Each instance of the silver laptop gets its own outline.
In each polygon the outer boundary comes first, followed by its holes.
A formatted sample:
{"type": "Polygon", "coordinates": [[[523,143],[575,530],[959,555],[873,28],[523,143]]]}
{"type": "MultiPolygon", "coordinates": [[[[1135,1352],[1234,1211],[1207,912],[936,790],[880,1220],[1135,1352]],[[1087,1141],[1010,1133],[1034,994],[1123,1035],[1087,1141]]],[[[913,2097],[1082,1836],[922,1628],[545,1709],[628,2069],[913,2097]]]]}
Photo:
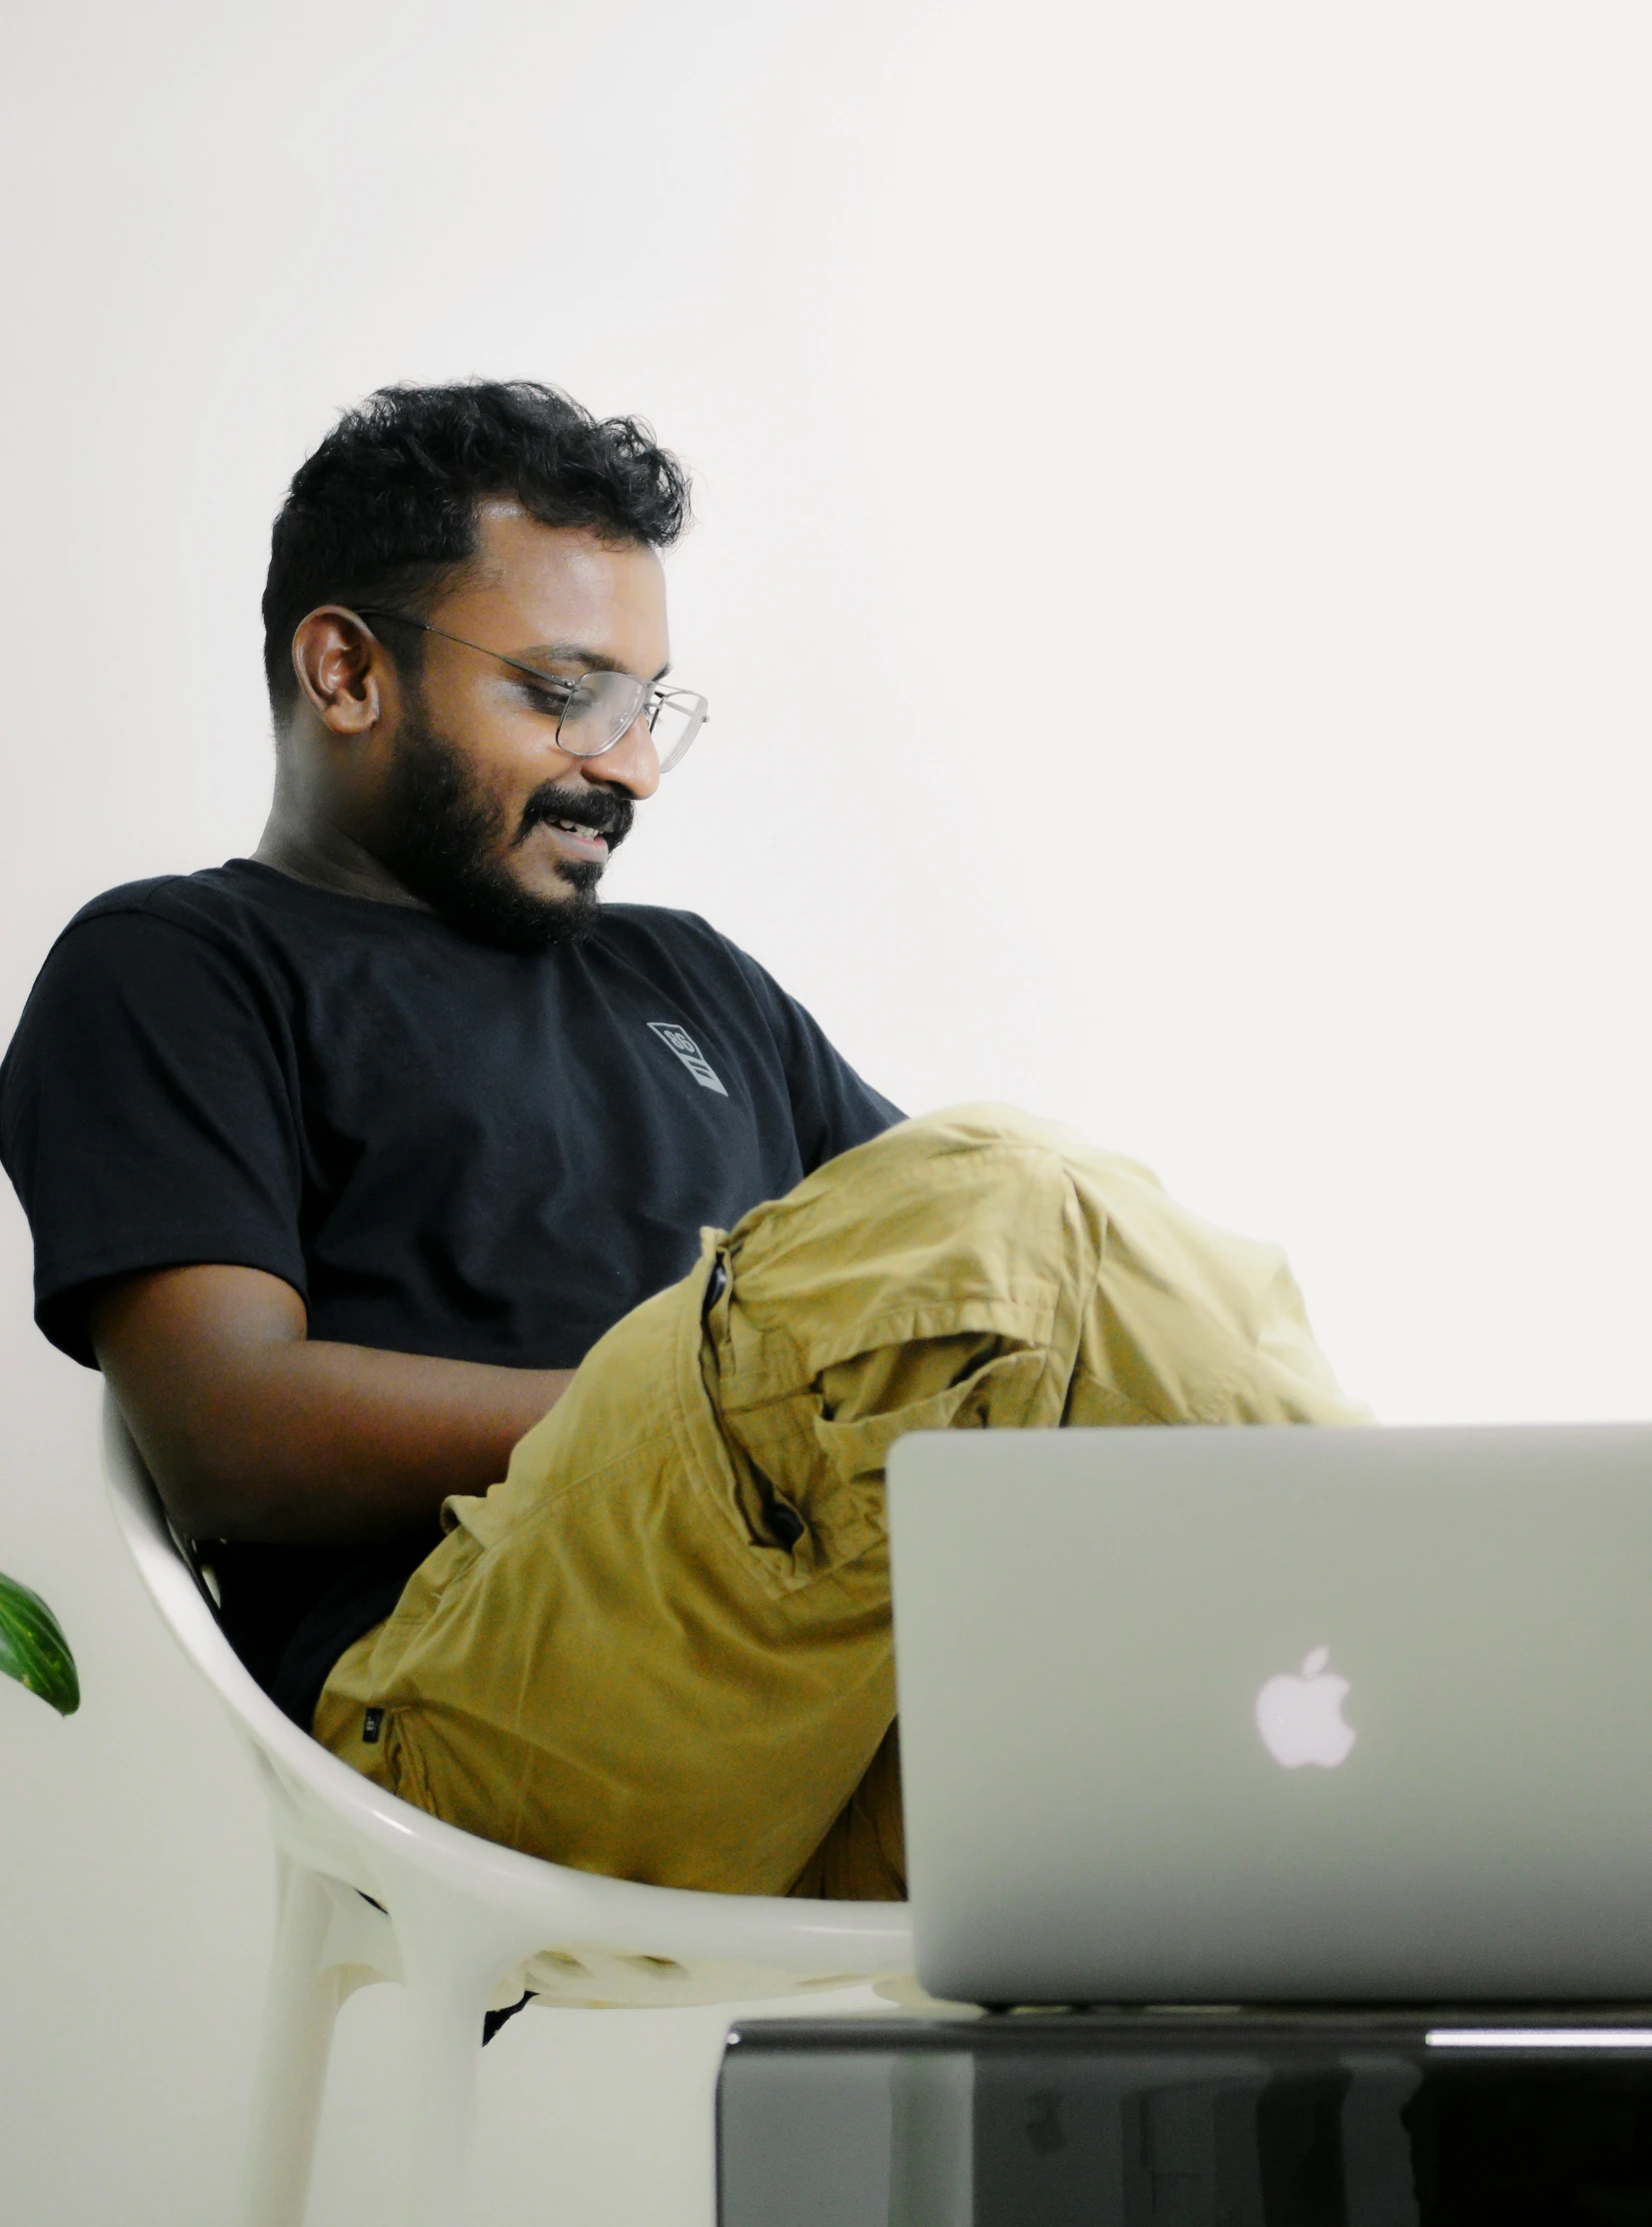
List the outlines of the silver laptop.
{"type": "Polygon", "coordinates": [[[919,1978],[936,1996],[991,2003],[1652,2001],[1652,1424],[1475,1428],[1182,1427],[919,1434],[897,1442],[889,1463],[895,1639],[909,1866],[919,1978]]]}

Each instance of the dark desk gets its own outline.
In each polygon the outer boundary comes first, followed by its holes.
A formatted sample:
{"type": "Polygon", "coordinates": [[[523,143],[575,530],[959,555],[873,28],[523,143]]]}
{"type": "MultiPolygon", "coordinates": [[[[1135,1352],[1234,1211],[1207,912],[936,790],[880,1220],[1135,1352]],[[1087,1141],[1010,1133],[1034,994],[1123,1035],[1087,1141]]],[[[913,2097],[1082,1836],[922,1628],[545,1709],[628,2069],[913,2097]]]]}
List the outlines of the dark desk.
{"type": "Polygon", "coordinates": [[[1210,2011],[1017,2013],[978,2019],[863,2018],[750,2023],[731,2029],[719,2082],[719,2227],[1652,2227],[1652,2012],[1265,2015],[1210,2011]],[[1521,2032],[1520,2048],[1470,2041],[1475,2027],[1521,2032]]]}

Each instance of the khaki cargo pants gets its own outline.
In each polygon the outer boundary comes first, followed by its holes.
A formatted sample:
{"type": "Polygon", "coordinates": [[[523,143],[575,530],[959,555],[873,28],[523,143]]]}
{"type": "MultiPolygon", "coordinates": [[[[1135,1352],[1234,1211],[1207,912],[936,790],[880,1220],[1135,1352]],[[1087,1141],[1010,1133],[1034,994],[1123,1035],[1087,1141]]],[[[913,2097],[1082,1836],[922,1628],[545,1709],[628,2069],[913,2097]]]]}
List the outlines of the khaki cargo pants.
{"type": "Polygon", "coordinates": [[[468,1830],[559,1862],[641,1881],[732,1892],[881,1898],[904,1892],[882,1471],[889,1443],[911,1429],[1360,1420],[1313,1344],[1296,1288],[1278,1251],[1219,1231],[1173,1203],[1147,1171],[1049,1123],[986,1106],[911,1120],[825,1165],[785,1198],[758,1206],[730,1233],[707,1230],[696,1270],[625,1317],[591,1351],[561,1402],[517,1446],[502,1484],[446,1503],[447,1539],[412,1576],[395,1611],[336,1664],[315,1717],[317,1737],[383,1786],[468,1830]]]}

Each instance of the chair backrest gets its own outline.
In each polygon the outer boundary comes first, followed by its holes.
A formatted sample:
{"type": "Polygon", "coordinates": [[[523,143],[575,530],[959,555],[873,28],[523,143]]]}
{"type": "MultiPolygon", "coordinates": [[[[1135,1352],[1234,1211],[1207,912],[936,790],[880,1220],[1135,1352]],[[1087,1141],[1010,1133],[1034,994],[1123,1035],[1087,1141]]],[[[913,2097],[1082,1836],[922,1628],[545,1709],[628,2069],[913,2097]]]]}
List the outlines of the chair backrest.
{"type": "Polygon", "coordinates": [[[388,1793],[325,1749],[286,1717],[241,1664],[175,1538],[161,1498],[108,1388],[104,1402],[105,1471],[117,1524],[146,1589],[177,1643],[223,1704],[258,1762],[271,1802],[278,1842],[310,1865],[384,1901],[386,1872],[421,1872],[430,1883],[544,1929],[539,1948],[574,1939],[625,1943],[636,1957],[771,1966],[777,1973],[870,1975],[905,1972],[911,1969],[911,1928],[906,1905],[735,1896],[656,1887],[574,1871],[470,1835],[388,1793]]]}
{"type": "Polygon", "coordinates": [[[240,1662],[223,1631],[198,1563],[172,1524],[158,1490],[108,1387],[102,1404],[105,1476],[118,1527],[147,1592],[181,1649],[253,1737],[284,1727],[297,1733],[240,1662]]]}

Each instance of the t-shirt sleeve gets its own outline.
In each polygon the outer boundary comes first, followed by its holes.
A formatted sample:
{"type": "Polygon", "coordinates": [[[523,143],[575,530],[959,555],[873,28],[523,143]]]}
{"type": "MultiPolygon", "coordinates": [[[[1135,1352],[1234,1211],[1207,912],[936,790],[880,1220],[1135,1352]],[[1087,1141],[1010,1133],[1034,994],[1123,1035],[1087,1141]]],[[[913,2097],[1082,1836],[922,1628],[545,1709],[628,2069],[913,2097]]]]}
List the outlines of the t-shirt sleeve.
{"type": "Polygon", "coordinates": [[[85,918],[64,932],[38,979],[0,1076],[0,1152],[29,1219],[34,1242],[36,1318],[47,1337],[75,1358],[95,1366],[83,1321],[88,1287],[109,1276],[169,1265],[212,1261],[256,1267],[281,1276],[306,1295],[300,1228],[302,1160],[288,1042],[274,999],[247,962],[188,928],[135,910],[85,918]]]}
{"type": "Polygon", "coordinates": [[[786,1073],[800,1153],[806,1174],[838,1154],[877,1135],[905,1117],[900,1110],[865,1083],[830,1043],[815,1019],[752,958],[730,946],[763,1007],[786,1073]]]}

